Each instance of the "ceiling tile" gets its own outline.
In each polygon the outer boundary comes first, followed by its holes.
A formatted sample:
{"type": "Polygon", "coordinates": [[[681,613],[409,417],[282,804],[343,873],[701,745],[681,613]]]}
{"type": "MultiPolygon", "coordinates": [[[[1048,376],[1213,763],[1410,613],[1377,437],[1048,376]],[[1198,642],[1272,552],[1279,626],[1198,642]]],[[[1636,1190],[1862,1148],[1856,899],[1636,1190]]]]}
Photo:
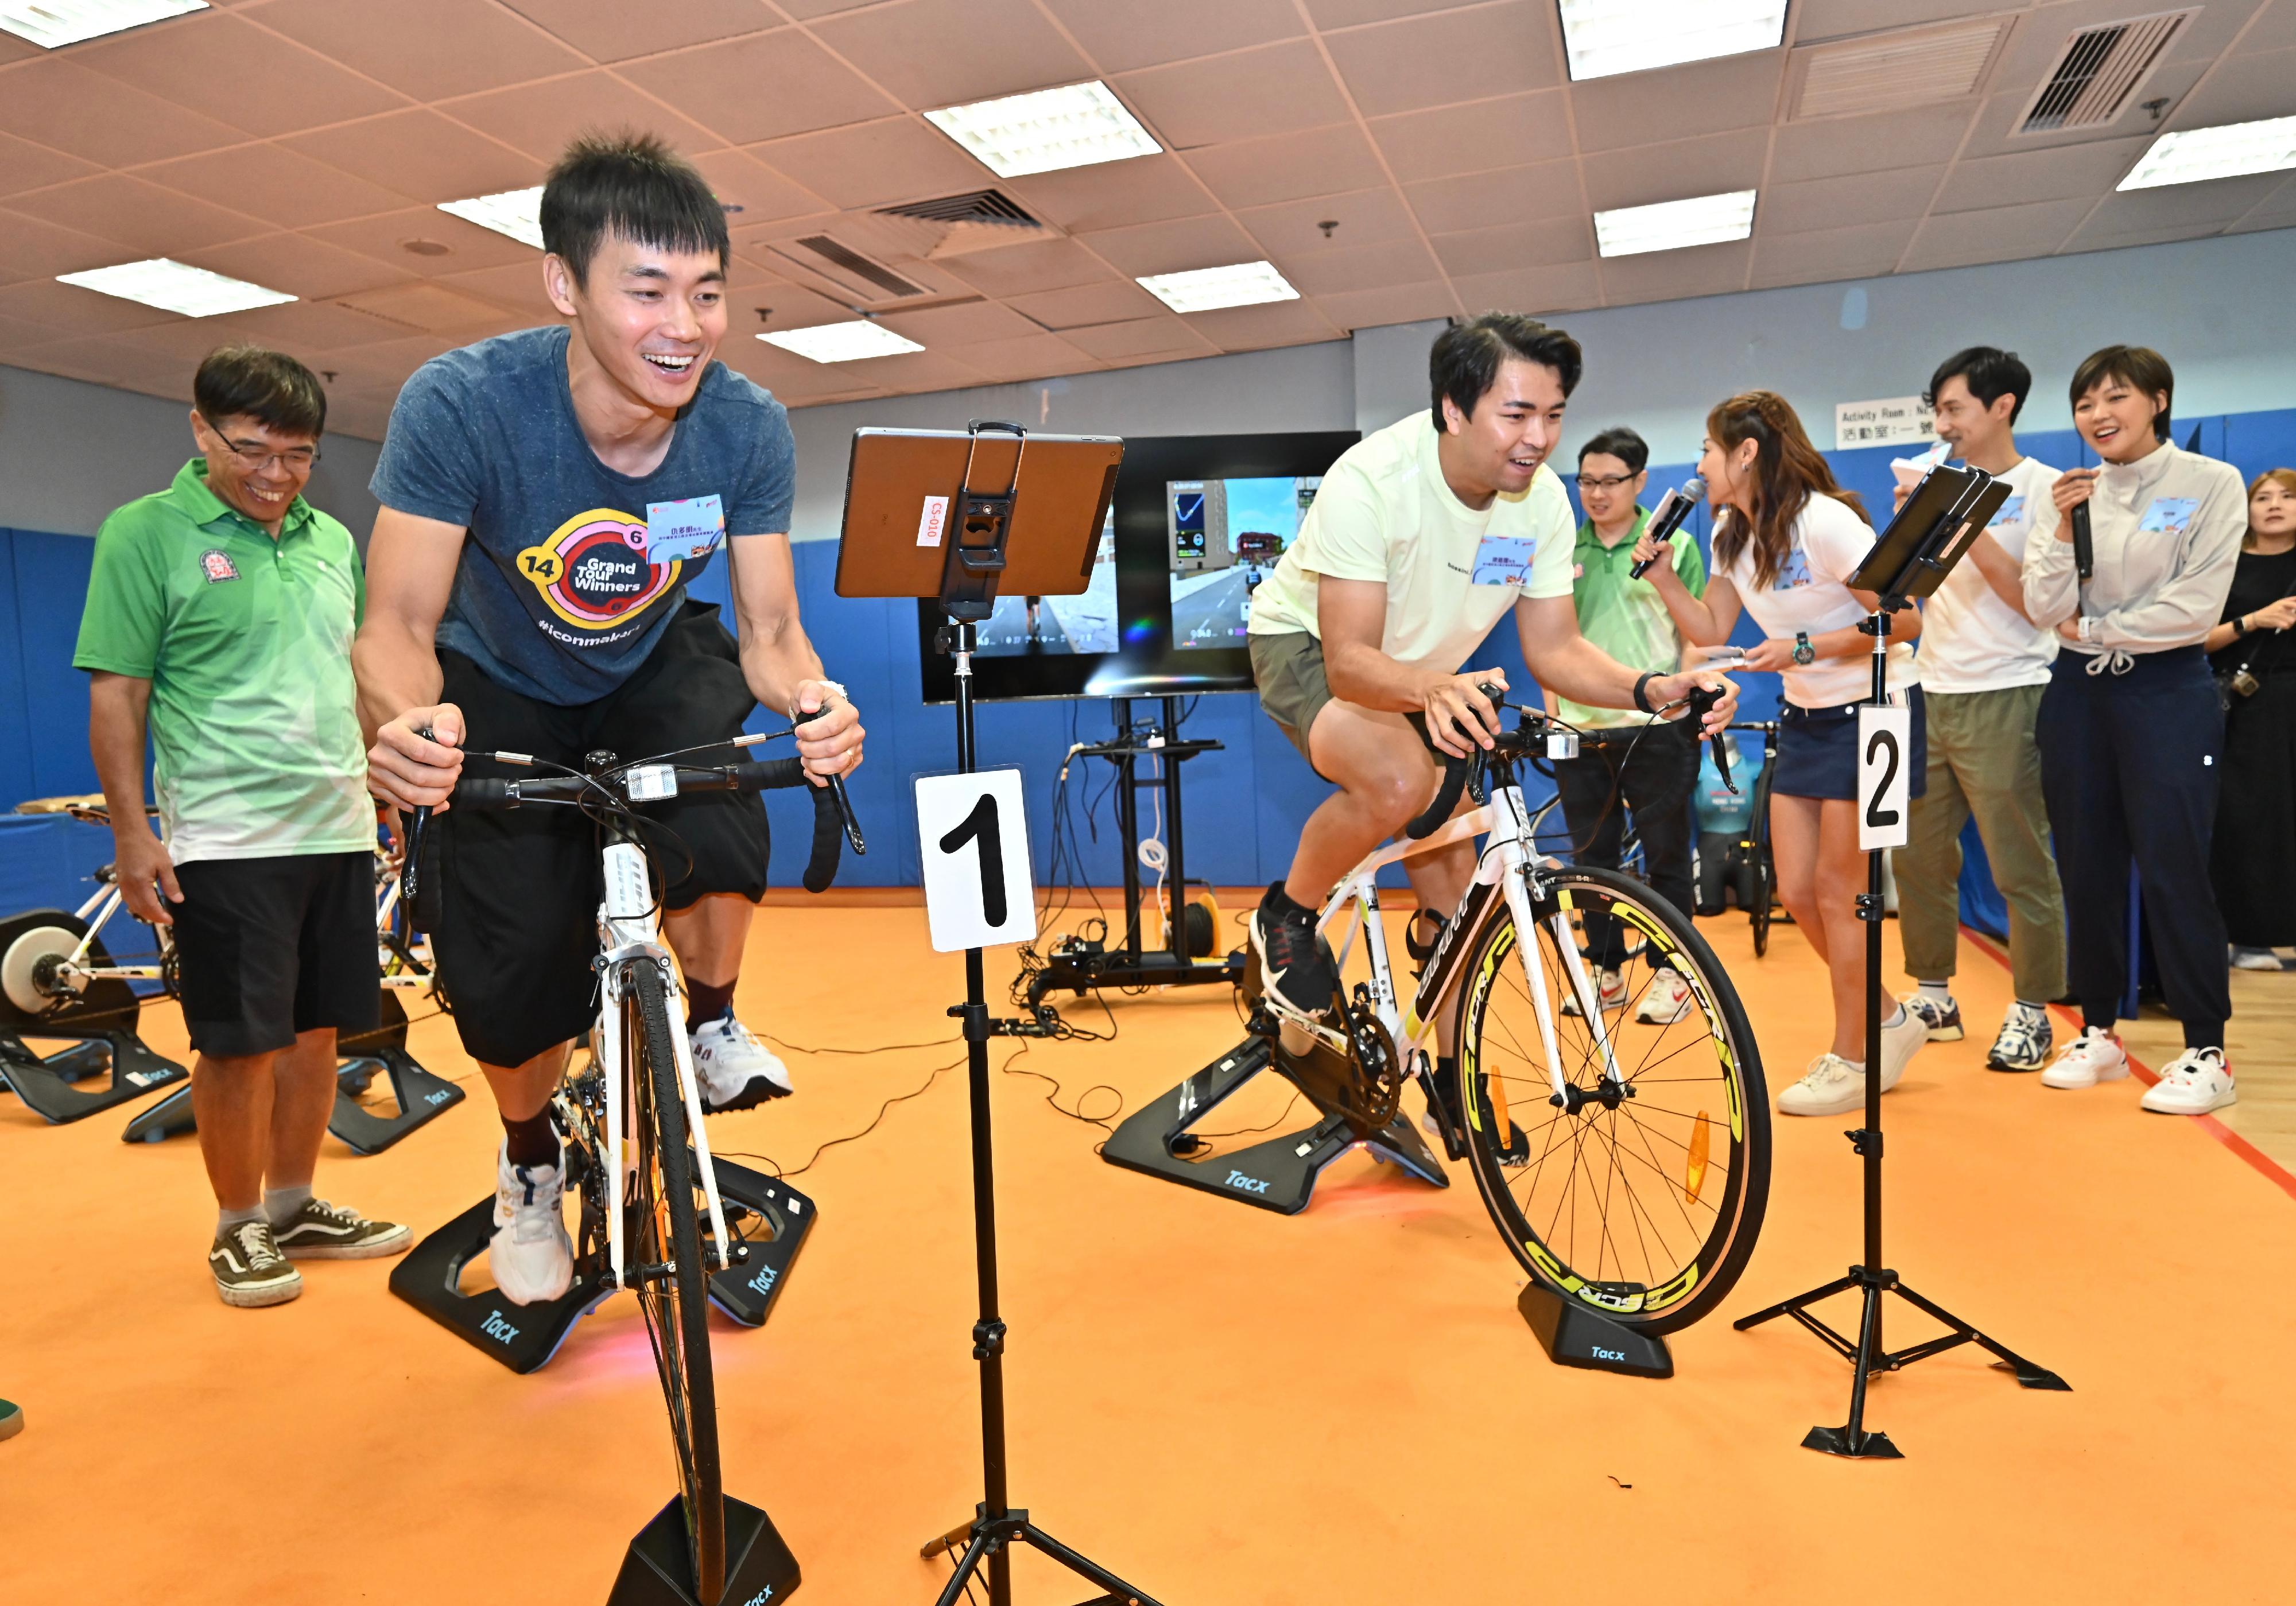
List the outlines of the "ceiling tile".
{"type": "Polygon", "coordinates": [[[411,199],[275,144],[266,143],[209,152],[139,170],[138,176],[157,184],[261,217],[273,226],[292,228],[407,207],[411,199]]]}
{"type": "Polygon", "coordinates": [[[1876,116],[1835,119],[1783,125],[1776,128],[1768,179],[1773,184],[1856,173],[1881,172],[1902,164],[1934,163],[1949,160],[1959,148],[1972,117],[1965,103],[1943,107],[1924,107],[1876,116]]]}
{"type": "Polygon", "coordinates": [[[663,106],[658,101],[603,70],[525,84],[447,102],[437,108],[446,115],[547,163],[555,161],[577,135],[603,128],[633,129],[659,135],[681,152],[709,148],[719,143],[719,136],[663,106]]]}
{"type": "Polygon", "coordinates": [[[1464,232],[1512,221],[1536,220],[1581,214],[1587,209],[1576,161],[1562,160],[1405,185],[1406,196],[1429,234],[1464,232]]]}
{"type": "Polygon", "coordinates": [[[275,0],[253,13],[262,24],[418,100],[431,101],[579,70],[586,61],[533,24],[493,5],[462,0],[364,0],[348,6],[333,0],[275,0]]]}
{"type": "Polygon", "coordinates": [[[545,165],[516,153],[428,110],[415,109],[287,137],[282,143],[313,158],[430,203],[531,186],[542,182],[545,165]]]}
{"type": "MultiPolygon", "coordinates": [[[[558,315],[545,292],[540,258],[531,258],[525,263],[437,275],[435,282],[523,315],[532,324],[556,321],[558,315]]],[[[753,315],[737,308],[734,315],[737,321],[753,315]]]]}
{"type": "Polygon", "coordinates": [[[710,128],[730,143],[745,143],[859,122],[898,109],[889,99],[798,30],[785,29],[777,32],[729,40],[623,65],[619,75],[710,128]]]}
{"type": "Polygon", "coordinates": [[[164,29],[141,29],[90,44],[73,52],[78,64],[250,133],[267,136],[381,112],[406,105],[404,96],[299,45],[225,12],[209,12],[164,29]]]}
{"type": "Polygon", "coordinates": [[[383,318],[324,301],[304,300],[232,315],[227,321],[234,332],[262,343],[300,353],[344,349],[398,339],[407,333],[406,329],[383,318]]]}
{"type": "Polygon", "coordinates": [[[404,331],[415,332],[462,341],[475,340],[518,326],[515,315],[490,302],[463,293],[435,281],[427,280],[363,291],[340,299],[341,306],[404,327],[404,331]]]}
{"type": "Polygon", "coordinates": [[[1663,145],[1590,155],[1581,161],[1590,209],[1601,210],[1759,187],[1769,140],[1766,130],[1751,129],[1663,145]]]}
{"type": "Polygon", "coordinates": [[[1215,348],[1178,316],[1164,315],[1135,320],[1068,330],[1062,338],[1092,356],[1106,360],[1159,356],[1175,358],[1214,355],[1215,348]]]}
{"type": "Polygon", "coordinates": [[[1373,134],[1399,180],[1433,178],[1512,165],[1523,152],[1564,152],[1571,146],[1566,95],[1561,89],[1551,89],[1380,119],[1371,124],[1373,134]]]}
{"type": "Polygon", "coordinates": [[[42,279],[0,288],[0,315],[44,324],[60,338],[143,329],[163,324],[189,322],[177,315],[80,287],[42,279]]]}
{"type": "Polygon", "coordinates": [[[1509,272],[1593,260],[1595,248],[1589,217],[1572,217],[1432,236],[1433,248],[1446,272],[1456,276],[1509,272]]]}
{"type": "Polygon", "coordinates": [[[906,313],[888,313],[877,320],[896,332],[934,349],[1000,340],[1029,338],[1045,332],[1042,327],[1000,301],[984,300],[906,313]]]}
{"type": "Polygon", "coordinates": [[[1989,210],[1934,215],[1923,221],[1899,265],[1900,271],[1908,272],[2048,255],[2054,251],[2093,208],[2092,201],[2070,200],[1989,210]]]}
{"type": "Polygon", "coordinates": [[[1218,215],[1101,232],[1079,237],[1083,242],[1122,274],[1135,277],[1259,260],[1259,249],[1228,216],[1218,215]]]}
{"type": "Polygon", "coordinates": [[[534,248],[432,208],[419,208],[307,228],[304,235],[348,250],[358,251],[411,275],[425,275],[513,264],[529,266],[538,264],[541,256],[534,248]],[[444,255],[420,255],[404,250],[404,241],[420,239],[447,245],[450,249],[444,255]]]}
{"type": "Polygon", "coordinates": [[[1509,310],[1543,315],[1595,307],[1601,303],[1600,289],[1595,266],[1587,262],[1529,271],[1455,277],[1452,285],[1470,315],[1488,310],[1509,310]]]}
{"type": "Polygon", "coordinates": [[[1159,302],[1136,284],[1128,282],[1110,281],[1100,283],[1013,297],[1010,302],[1013,311],[1047,328],[1058,331],[1153,317],[1161,309],[1159,302]]]}
{"type": "Polygon", "coordinates": [[[1245,207],[1360,190],[1387,182],[1379,160],[1359,128],[1351,124],[1195,150],[1186,153],[1186,162],[1218,200],[1232,207],[1245,207]]]}
{"type": "Polygon", "coordinates": [[[986,294],[1003,297],[1102,282],[1111,278],[1110,269],[1074,241],[1049,240],[945,259],[949,272],[986,294]]]}
{"type": "Polygon", "coordinates": [[[1840,231],[1852,226],[1899,220],[1914,223],[1925,214],[1946,168],[1942,166],[1916,166],[1886,171],[1772,185],[1762,191],[1758,199],[1757,229],[1765,235],[1800,234],[1818,230],[1840,231]]]}
{"type": "Polygon", "coordinates": [[[999,381],[1022,381],[1088,370],[1097,365],[1095,358],[1057,336],[1042,333],[1014,340],[952,347],[947,354],[979,373],[985,379],[999,381]]]}
{"type": "Polygon", "coordinates": [[[2150,139],[2118,140],[1963,160],[1956,164],[1936,200],[1938,212],[1959,212],[2057,200],[2084,199],[2092,201],[2111,193],[2151,143],[2150,139]]]}
{"type": "Polygon", "coordinates": [[[0,352],[10,352],[18,348],[48,343],[57,338],[54,328],[18,318],[0,316],[0,352]]]}
{"type": "Polygon", "coordinates": [[[1278,259],[1277,266],[1290,283],[1309,297],[1392,287],[1439,279],[1443,272],[1424,243],[1414,238],[1347,250],[1326,250],[1278,259]]]}
{"type": "MultiPolygon", "coordinates": [[[[873,359],[840,365],[865,370],[868,380],[898,394],[915,394],[971,388],[979,385],[984,376],[964,352],[931,350],[873,359]]],[[[1070,348],[1066,360],[1071,366],[1086,360],[1070,348]]]]}
{"type": "MultiPolygon", "coordinates": [[[[2106,138],[2149,136],[2153,131],[2152,120],[2138,103],[2128,106],[2111,124],[2029,135],[2017,133],[2017,125],[2028,109],[2037,79],[2032,76],[2018,77],[2003,69],[1996,70],[1994,82],[2013,84],[2016,87],[1988,96],[1972,119],[1961,153],[1964,160],[2089,144],[2106,138]]],[[[2145,99],[2163,94],[2174,102],[2188,89],[2202,70],[2163,67],[2155,71],[2145,86],[2145,99]]],[[[2127,13],[2118,5],[2096,18],[2101,20],[2127,13]]]]}
{"type": "Polygon", "coordinates": [[[1287,257],[1336,250],[1349,250],[1400,240],[1417,240],[1418,225],[1393,187],[1378,188],[1238,211],[1236,217],[1266,251],[1287,257]],[[1327,234],[1322,225],[1337,225],[1327,234]]]}
{"type": "Polygon", "coordinates": [[[769,291],[744,297],[735,312],[735,321],[729,333],[750,337],[764,330],[776,331],[809,326],[851,317],[852,307],[791,283],[778,283],[769,291]],[[759,317],[759,307],[767,309],[767,315],[759,317]]]}
{"type": "Polygon", "coordinates": [[[2204,225],[2224,226],[2238,221],[2279,190],[2285,175],[2274,173],[2103,195],[2080,232],[2082,238],[2097,238],[2113,234],[2204,225]]]}
{"type": "Polygon", "coordinates": [[[1298,41],[1271,45],[1221,57],[1152,69],[1122,76],[1115,85],[1168,147],[1184,149],[1299,130],[1349,120],[1349,108],[1312,44],[1298,41]]]}
{"type": "Polygon", "coordinates": [[[147,255],[162,256],[271,232],[266,225],[246,216],[123,174],[107,174],[46,190],[16,196],[9,203],[17,211],[87,234],[117,239],[147,255]]]}
{"type": "Polygon", "coordinates": [[[870,207],[967,191],[988,185],[994,176],[936,130],[909,118],[896,118],[781,140],[753,148],[750,153],[841,209],[870,207]]]}
{"type": "Polygon", "coordinates": [[[1449,285],[1438,279],[1419,283],[1322,295],[1316,298],[1316,305],[1327,320],[1344,332],[1457,315],[1460,307],[1449,285]]]}
{"type": "Polygon", "coordinates": [[[102,172],[101,167],[9,135],[0,134],[0,196],[45,187],[102,172]]]}
{"type": "Polygon", "coordinates": [[[1307,0],[1308,12],[1320,30],[1331,30],[1392,20],[1397,18],[1454,8],[1460,0],[1307,0]]]}
{"type": "Polygon", "coordinates": [[[1823,40],[2005,10],[2003,0],[1801,0],[1794,6],[1793,37],[1800,45],[1823,40]]]}
{"type": "Polygon", "coordinates": [[[1585,152],[1625,148],[1770,124],[1776,109],[1786,53],[1779,49],[1598,79],[1570,87],[1579,150],[1585,152]]]}
{"type": "MultiPolygon", "coordinates": [[[[2244,38],[2241,51],[2216,63],[2204,80],[2177,105],[2162,126],[2169,129],[2184,129],[2290,115],[2296,107],[2296,91],[2292,91],[2292,81],[2296,81],[2296,49],[2253,50],[2244,38]]],[[[2149,82],[2144,90],[2147,98],[2156,92],[2149,82]]]]}
{"type": "Polygon", "coordinates": [[[1324,41],[1361,113],[1366,117],[1403,112],[1560,84],[1563,78],[1550,29],[1551,6],[1520,3],[1447,12],[1331,36],[1324,41]]]}
{"type": "Polygon", "coordinates": [[[791,18],[801,21],[826,16],[878,3],[878,0],[774,0],[779,10],[791,18]]]}
{"type": "Polygon", "coordinates": [[[56,274],[116,264],[127,257],[119,242],[55,225],[26,214],[0,211],[0,281],[33,277],[52,278],[56,274]]]}
{"type": "Polygon", "coordinates": [[[2123,230],[2098,230],[2087,225],[2075,231],[2060,249],[2060,254],[2073,254],[2205,238],[2226,233],[2228,227],[2221,222],[2123,230]]]}
{"type": "Polygon", "coordinates": [[[676,5],[633,5],[627,0],[504,0],[510,6],[577,50],[601,62],[611,62],[766,29],[780,20],[758,0],[679,0],[676,5]]]}
{"type": "Polygon", "coordinates": [[[1917,220],[1910,219],[1827,229],[1801,234],[1762,234],[1755,242],[1752,286],[1759,288],[1883,275],[1892,271],[1918,225],[1917,220]]]}
{"type": "Polygon", "coordinates": [[[1342,338],[1342,333],[1325,318],[1311,301],[1300,300],[1218,310],[1189,315],[1185,321],[1221,350],[1233,351],[1317,342],[1342,338]]]}
{"type": "Polygon", "coordinates": [[[181,363],[134,342],[95,338],[64,340],[12,353],[11,362],[29,368],[149,394],[163,394],[173,389],[188,396],[191,373],[181,363]]]}
{"type": "Polygon", "coordinates": [[[1072,232],[1116,227],[1207,213],[1219,205],[1178,159],[1167,153],[1003,181],[998,184],[1038,218],[1072,232]]]}
{"type": "Polygon", "coordinates": [[[738,233],[740,227],[832,211],[828,203],[741,151],[716,151],[690,158],[709,182],[720,202],[741,209],[729,213],[728,223],[738,233]]]}
{"type": "Polygon", "coordinates": [[[2241,40],[2242,49],[2260,51],[2296,46],[2296,0],[2269,0],[2241,40]]]}
{"type": "Polygon", "coordinates": [[[70,60],[52,56],[14,66],[5,75],[5,94],[0,94],[0,130],[105,167],[127,166],[244,142],[243,132],[115,80],[84,70],[70,60]]]}
{"type": "Polygon", "coordinates": [[[973,102],[1092,78],[1092,69],[1029,0],[900,0],[894,4],[824,19],[811,27],[816,36],[871,79],[916,110],[973,102]]]}
{"type": "Polygon", "coordinates": [[[308,299],[323,299],[381,285],[406,282],[416,276],[409,270],[298,233],[283,233],[184,254],[183,260],[211,271],[265,284],[308,299]]]}
{"type": "Polygon", "coordinates": [[[1701,297],[1742,290],[1751,259],[1752,242],[1743,241],[1707,245],[1600,261],[1599,267],[1606,303],[1612,306],[1701,297]]]}
{"type": "Polygon", "coordinates": [[[1156,5],[1111,5],[1103,0],[1046,0],[1046,5],[1104,73],[1116,73],[1297,37],[1305,31],[1292,0],[1162,0],[1156,5]]]}

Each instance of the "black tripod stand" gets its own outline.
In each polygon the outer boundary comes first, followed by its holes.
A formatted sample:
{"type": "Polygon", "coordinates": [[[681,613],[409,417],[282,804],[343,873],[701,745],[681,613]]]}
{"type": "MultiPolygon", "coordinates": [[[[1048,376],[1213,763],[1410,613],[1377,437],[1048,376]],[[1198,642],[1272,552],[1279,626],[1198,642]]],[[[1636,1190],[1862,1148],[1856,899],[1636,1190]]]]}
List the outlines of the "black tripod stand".
{"type": "MultiPolygon", "coordinates": [[[[1802,1446],[1850,1458],[1902,1458],[1886,1433],[1864,1427],[1869,1380],[1970,1342],[1980,1346],[2027,1389],[2070,1390],[2062,1378],[2017,1354],[1905,1284],[1882,1261],[1882,972],[1884,902],[1882,846],[1868,848],[1868,888],[1857,900],[1858,918],[1866,923],[1866,985],[1865,1125],[1846,1134],[1863,1163],[1864,1255],[1844,1276],[1736,1321],[1742,1331],[1786,1315],[1852,1363],[1853,1379],[1848,1422],[1841,1427],[1812,1426],[1802,1446]],[[1892,1352],[1883,1340],[1883,1294],[1892,1293],[1949,1329],[1940,1336],[1892,1352]],[[1855,1288],[1862,1292],[1861,1319],[1855,1341],[1810,1313],[1809,1306],[1855,1288]]],[[[1939,468],[1916,489],[1849,584],[1878,594],[1878,607],[1859,628],[1873,637],[1871,701],[1875,708],[1889,706],[1886,666],[1891,615],[1933,591],[2005,500],[2007,487],[1975,470],[1939,468]]],[[[1857,802],[1868,824],[1887,828],[1902,823],[1880,812],[1880,799],[1860,797],[1857,802]]]]}

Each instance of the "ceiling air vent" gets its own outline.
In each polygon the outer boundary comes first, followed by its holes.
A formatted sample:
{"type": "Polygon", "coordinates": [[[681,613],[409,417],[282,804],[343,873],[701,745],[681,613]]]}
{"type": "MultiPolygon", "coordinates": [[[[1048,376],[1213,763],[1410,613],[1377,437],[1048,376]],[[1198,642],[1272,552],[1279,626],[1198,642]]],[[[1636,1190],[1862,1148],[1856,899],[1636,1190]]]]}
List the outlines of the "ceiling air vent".
{"type": "Polygon", "coordinates": [[[1961,99],[1977,92],[2014,19],[1997,17],[1946,25],[1900,29],[1795,52],[1789,88],[1790,120],[1886,111],[1961,99]]]}
{"type": "MultiPolygon", "coordinates": [[[[853,283],[856,288],[865,285],[878,293],[867,297],[875,300],[886,297],[906,299],[925,295],[925,290],[830,236],[818,234],[799,238],[790,242],[836,270],[834,276],[853,283]]],[[[820,272],[818,264],[808,264],[820,272]]]]}
{"type": "Polygon", "coordinates": [[[1006,194],[996,190],[983,190],[880,209],[878,216],[922,225],[938,232],[931,246],[922,253],[931,260],[1052,237],[1058,232],[1047,227],[1006,194]]]}
{"type": "Polygon", "coordinates": [[[2184,10],[2091,27],[2074,34],[2019,123],[2016,133],[2029,135],[2099,126],[2112,121],[2130,102],[2196,11],[2184,10]]]}

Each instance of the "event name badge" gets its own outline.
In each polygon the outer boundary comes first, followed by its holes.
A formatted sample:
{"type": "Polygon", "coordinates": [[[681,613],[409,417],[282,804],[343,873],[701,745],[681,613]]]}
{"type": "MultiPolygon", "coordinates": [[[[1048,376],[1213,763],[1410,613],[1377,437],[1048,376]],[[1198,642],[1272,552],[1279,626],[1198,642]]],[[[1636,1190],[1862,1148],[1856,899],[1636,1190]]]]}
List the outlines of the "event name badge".
{"type": "Polygon", "coordinates": [[[2187,529],[2198,505],[2198,499],[2187,497],[2156,497],[2149,504],[2138,527],[2142,532],[2184,534],[2187,529]]]}
{"type": "Polygon", "coordinates": [[[1537,538],[1485,536],[1478,545],[1472,572],[1472,586],[1526,586],[1538,546],[1537,538]]]}
{"type": "Polygon", "coordinates": [[[656,565],[674,561],[689,561],[712,552],[724,537],[725,519],[720,497],[714,494],[673,502],[649,504],[647,512],[646,541],[648,559],[656,565]]]}

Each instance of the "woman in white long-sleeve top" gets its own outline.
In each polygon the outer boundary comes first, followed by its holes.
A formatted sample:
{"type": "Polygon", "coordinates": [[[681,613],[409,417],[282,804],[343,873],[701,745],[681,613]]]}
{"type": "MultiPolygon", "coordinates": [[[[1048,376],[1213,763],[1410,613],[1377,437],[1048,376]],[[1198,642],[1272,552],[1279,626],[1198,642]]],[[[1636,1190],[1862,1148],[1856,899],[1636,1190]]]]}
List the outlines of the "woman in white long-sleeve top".
{"type": "Polygon", "coordinates": [[[2128,891],[2132,862],[2169,1009],[2182,1023],[2186,1046],[2142,1102],[2152,1112],[2204,1114],[2234,1102],[2234,1084],[2221,1051],[2229,1009],[2225,929],[2210,880],[2210,840],[2217,806],[2224,724],[2202,643],[2219,619],[2246,529],[2246,495],[2236,470],[2169,442],[2174,377],[2167,361],[2149,348],[2114,345],[2091,355],[2078,369],[2070,386],[2077,429],[2103,463],[2062,474],[2036,526],[2021,573],[2028,613],[2037,624],[2054,627],[2063,643],[2038,716],[2044,789],[2069,920],[2068,975],[2085,1027],[2042,1074],[2047,1086],[2079,1089],[2127,1076],[2127,1059],[2113,1032],[2128,978],[2128,891]],[[2095,564],[2088,581],[2077,578],[2073,511],[2087,507],[2095,564]]]}

